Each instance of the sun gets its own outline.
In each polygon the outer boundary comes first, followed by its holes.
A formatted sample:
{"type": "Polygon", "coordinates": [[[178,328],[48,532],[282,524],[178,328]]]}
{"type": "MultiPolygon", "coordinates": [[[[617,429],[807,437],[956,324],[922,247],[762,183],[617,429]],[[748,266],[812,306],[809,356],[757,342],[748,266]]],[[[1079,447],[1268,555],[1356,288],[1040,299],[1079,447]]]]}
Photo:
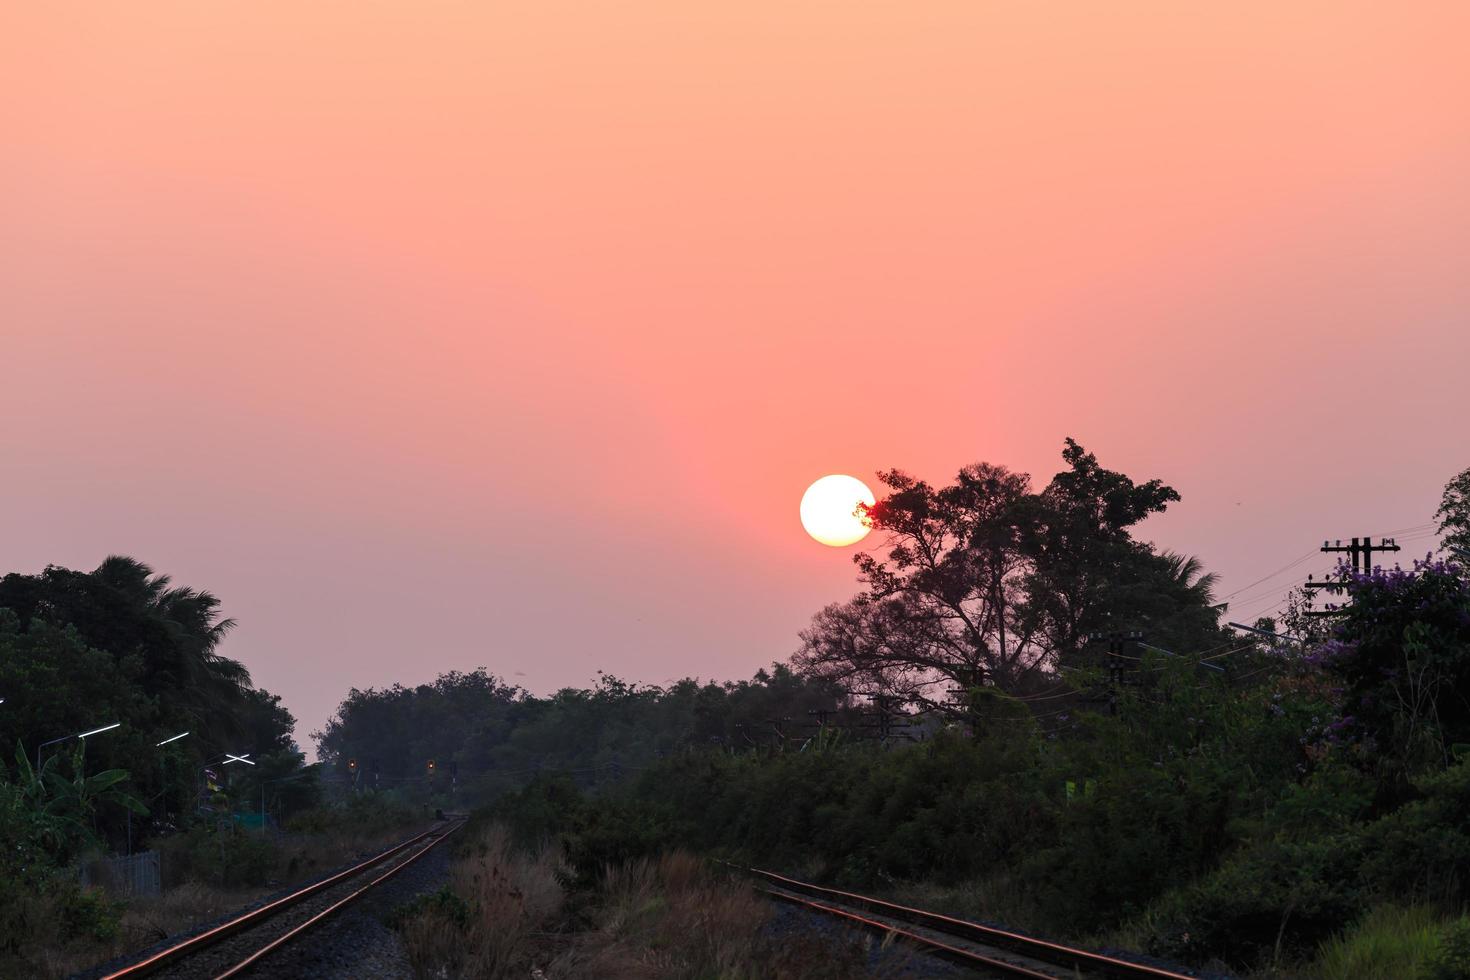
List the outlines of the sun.
{"type": "Polygon", "coordinates": [[[857,513],[858,504],[872,505],[876,500],[872,492],[862,481],[847,475],[835,474],[822,477],[810,485],[803,496],[800,505],[800,521],[811,537],[819,542],[832,547],[845,547],[861,540],[872,530],[857,513]]]}

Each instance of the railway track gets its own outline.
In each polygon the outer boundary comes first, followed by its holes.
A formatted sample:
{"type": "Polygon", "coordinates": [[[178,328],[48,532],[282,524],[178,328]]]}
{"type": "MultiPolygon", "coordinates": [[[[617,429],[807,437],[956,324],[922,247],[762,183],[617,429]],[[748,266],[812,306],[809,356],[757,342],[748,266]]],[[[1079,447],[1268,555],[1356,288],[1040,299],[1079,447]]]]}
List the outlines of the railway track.
{"type": "Polygon", "coordinates": [[[298,941],[334,913],[365,895],[373,888],[414,863],[464,825],[461,819],[416,835],[360,863],[155,952],[134,963],[103,975],[99,980],[130,980],[147,976],[164,980],[220,980],[245,975],[286,944],[298,941]]]}
{"type": "Polygon", "coordinates": [[[1081,978],[1115,978],[1119,980],[1197,980],[1192,974],[1070,947],[994,927],[804,882],[758,868],[742,869],[761,880],[765,892],[772,897],[859,928],[907,940],[925,952],[987,974],[1036,980],[1077,980],[1081,978]]]}

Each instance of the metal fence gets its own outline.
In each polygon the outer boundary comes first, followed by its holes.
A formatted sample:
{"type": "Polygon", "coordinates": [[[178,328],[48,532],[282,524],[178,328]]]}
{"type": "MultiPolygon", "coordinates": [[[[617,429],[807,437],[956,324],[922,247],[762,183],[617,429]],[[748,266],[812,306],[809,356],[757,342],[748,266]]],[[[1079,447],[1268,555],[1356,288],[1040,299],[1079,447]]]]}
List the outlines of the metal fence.
{"type": "Polygon", "coordinates": [[[134,896],[147,896],[158,895],[161,891],[161,871],[160,854],[156,851],[147,851],[128,856],[100,859],[86,863],[80,869],[81,883],[85,886],[99,886],[113,893],[134,896]]]}

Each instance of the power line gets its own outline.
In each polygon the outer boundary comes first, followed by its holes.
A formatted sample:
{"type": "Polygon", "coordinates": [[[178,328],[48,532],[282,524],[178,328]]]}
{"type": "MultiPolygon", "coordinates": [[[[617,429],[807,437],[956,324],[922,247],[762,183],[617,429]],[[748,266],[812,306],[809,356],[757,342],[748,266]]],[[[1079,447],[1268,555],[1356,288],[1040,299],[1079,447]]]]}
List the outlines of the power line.
{"type": "Polygon", "coordinates": [[[1288,564],[1266,575],[1247,585],[1241,587],[1226,595],[1221,597],[1221,602],[1227,602],[1240,594],[1282,574],[1296,567],[1313,556],[1316,551],[1308,551],[1288,564]]]}

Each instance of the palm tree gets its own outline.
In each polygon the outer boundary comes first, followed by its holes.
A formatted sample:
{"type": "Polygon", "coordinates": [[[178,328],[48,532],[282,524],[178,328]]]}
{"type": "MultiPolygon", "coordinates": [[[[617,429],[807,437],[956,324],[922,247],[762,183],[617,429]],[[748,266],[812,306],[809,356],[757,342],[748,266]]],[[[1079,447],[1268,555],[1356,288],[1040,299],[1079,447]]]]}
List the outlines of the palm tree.
{"type": "Polygon", "coordinates": [[[1166,550],[1158,556],[1163,571],[1171,582],[1173,590],[1183,600],[1203,606],[1211,606],[1215,604],[1214,590],[1218,582],[1218,574],[1205,571],[1198,557],[1183,555],[1166,550]]]}
{"type": "Polygon", "coordinates": [[[172,588],[170,576],[155,573],[148,565],[130,557],[113,555],[108,557],[91,575],[101,584],[124,596],[157,627],[150,631],[155,639],[143,655],[166,681],[183,708],[201,724],[218,728],[220,721],[234,719],[246,692],[252,687],[249,671],[242,663],[218,654],[218,645],[235,624],[235,620],[219,617],[220,600],[208,591],[181,586],[172,588]]]}

